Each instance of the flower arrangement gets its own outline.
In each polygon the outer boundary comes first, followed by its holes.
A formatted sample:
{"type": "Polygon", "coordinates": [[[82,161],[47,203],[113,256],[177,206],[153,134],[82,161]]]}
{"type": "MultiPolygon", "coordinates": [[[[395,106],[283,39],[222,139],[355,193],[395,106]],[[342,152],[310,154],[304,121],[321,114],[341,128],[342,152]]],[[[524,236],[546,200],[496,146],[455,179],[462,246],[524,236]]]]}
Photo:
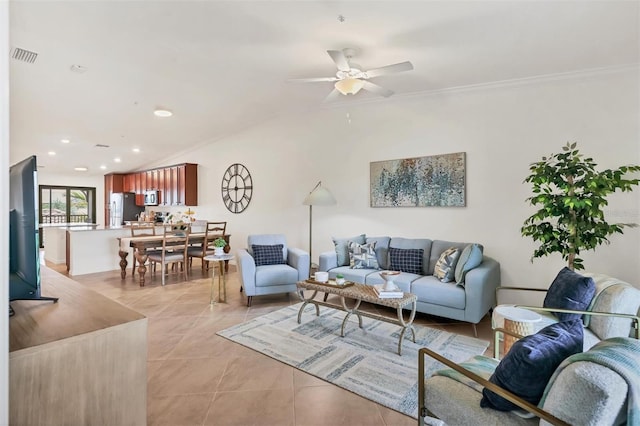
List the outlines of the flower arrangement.
{"type": "Polygon", "coordinates": [[[183,213],[179,211],[175,213],[170,213],[164,217],[164,224],[170,224],[174,225],[173,228],[174,229],[186,230],[186,223],[192,222],[196,220],[194,216],[195,212],[189,209],[187,212],[183,213]]]}

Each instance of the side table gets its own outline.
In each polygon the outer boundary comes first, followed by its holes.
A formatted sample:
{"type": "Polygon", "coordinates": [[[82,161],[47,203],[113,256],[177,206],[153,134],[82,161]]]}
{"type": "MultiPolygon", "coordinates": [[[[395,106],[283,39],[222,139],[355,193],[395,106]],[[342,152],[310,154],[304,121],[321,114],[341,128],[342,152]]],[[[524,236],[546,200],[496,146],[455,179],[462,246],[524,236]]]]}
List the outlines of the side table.
{"type": "MultiPolygon", "coordinates": [[[[494,309],[494,313],[499,317],[504,318],[504,329],[518,334],[524,336],[534,334],[535,327],[535,323],[541,321],[542,317],[538,314],[529,310],[508,305],[499,305],[494,309]]],[[[503,353],[506,354],[512,346],[518,339],[512,336],[503,333],[504,335],[504,342],[503,353]]],[[[497,357],[498,354],[498,347],[496,346],[495,351],[497,357]]]]}
{"type": "Polygon", "coordinates": [[[203,261],[216,262],[218,263],[218,268],[220,272],[218,276],[218,301],[214,300],[214,292],[215,272],[215,268],[211,268],[212,272],[211,290],[210,297],[210,304],[212,305],[219,302],[222,303],[222,302],[226,303],[226,283],[225,262],[234,259],[234,256],[229,254],[224,254],[222,255],[208,255],[203,258],[203,261]]]}

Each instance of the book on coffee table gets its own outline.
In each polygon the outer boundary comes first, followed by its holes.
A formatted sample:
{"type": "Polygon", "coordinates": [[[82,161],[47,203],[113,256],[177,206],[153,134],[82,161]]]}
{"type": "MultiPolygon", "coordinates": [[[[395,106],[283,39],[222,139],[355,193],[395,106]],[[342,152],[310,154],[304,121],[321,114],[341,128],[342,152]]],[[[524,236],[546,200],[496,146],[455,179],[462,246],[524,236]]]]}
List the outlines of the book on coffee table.
{"type": "Polygon", "coordinates": [[[398,287],[394,285],[394,290],[386,290],[383,288],[386,284],[378,284],[373,286],[375,291],[379,298],[400,298],[404,297],[403,291],[398,287]]]}

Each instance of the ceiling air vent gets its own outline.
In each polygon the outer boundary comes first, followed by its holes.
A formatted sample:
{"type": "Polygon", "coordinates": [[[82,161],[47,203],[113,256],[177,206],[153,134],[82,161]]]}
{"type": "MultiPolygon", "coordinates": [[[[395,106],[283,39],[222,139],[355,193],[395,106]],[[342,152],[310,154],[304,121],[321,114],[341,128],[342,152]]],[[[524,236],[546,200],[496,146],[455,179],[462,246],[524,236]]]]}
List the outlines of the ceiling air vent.
{"type": "Polygon", "coordinates": [[[100,148],[108,148],[111,146],[104,144],[96,144],[95,147],[100,148]]]}
{"type": "Polygon", "coordinates": [[[34,63],[37,58],[38,54],[38,53],[19,48],[15,47],[13,51],[12,56],[12,58],[21,61],[28,63],[34,63]]]}

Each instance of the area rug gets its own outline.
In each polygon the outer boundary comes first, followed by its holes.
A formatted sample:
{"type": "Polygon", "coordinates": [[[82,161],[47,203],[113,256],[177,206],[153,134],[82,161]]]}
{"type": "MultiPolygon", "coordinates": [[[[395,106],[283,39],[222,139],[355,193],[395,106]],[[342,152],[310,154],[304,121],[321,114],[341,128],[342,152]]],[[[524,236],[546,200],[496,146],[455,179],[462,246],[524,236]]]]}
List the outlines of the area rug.
{"type": "MultiPolygon", "coordinates": [[[[357,318],[352,316],[346,326],[345,337],[340,337],[340,328],[346,313],[325,307],[320,307],[320,316],[316,318],[314,306],[306,306],[300,325],[296,322],[301,302],[218,332],[217,334],[387,407],[418,419],[418,350],[425,346],[456,362],[461,362],[484,352],[489,345],[488,341],[463,336],[422,326],[416,326],[416,343],[411,342],[411,332],[405,335],[401,357],[397,353],[397,349],[400,327],[389,323],[363,317],[363,330],[358,327],[357,318]]],[[[427,356],[425,365],[427,378],[434,371],[445,366],[427,356]]]]}

